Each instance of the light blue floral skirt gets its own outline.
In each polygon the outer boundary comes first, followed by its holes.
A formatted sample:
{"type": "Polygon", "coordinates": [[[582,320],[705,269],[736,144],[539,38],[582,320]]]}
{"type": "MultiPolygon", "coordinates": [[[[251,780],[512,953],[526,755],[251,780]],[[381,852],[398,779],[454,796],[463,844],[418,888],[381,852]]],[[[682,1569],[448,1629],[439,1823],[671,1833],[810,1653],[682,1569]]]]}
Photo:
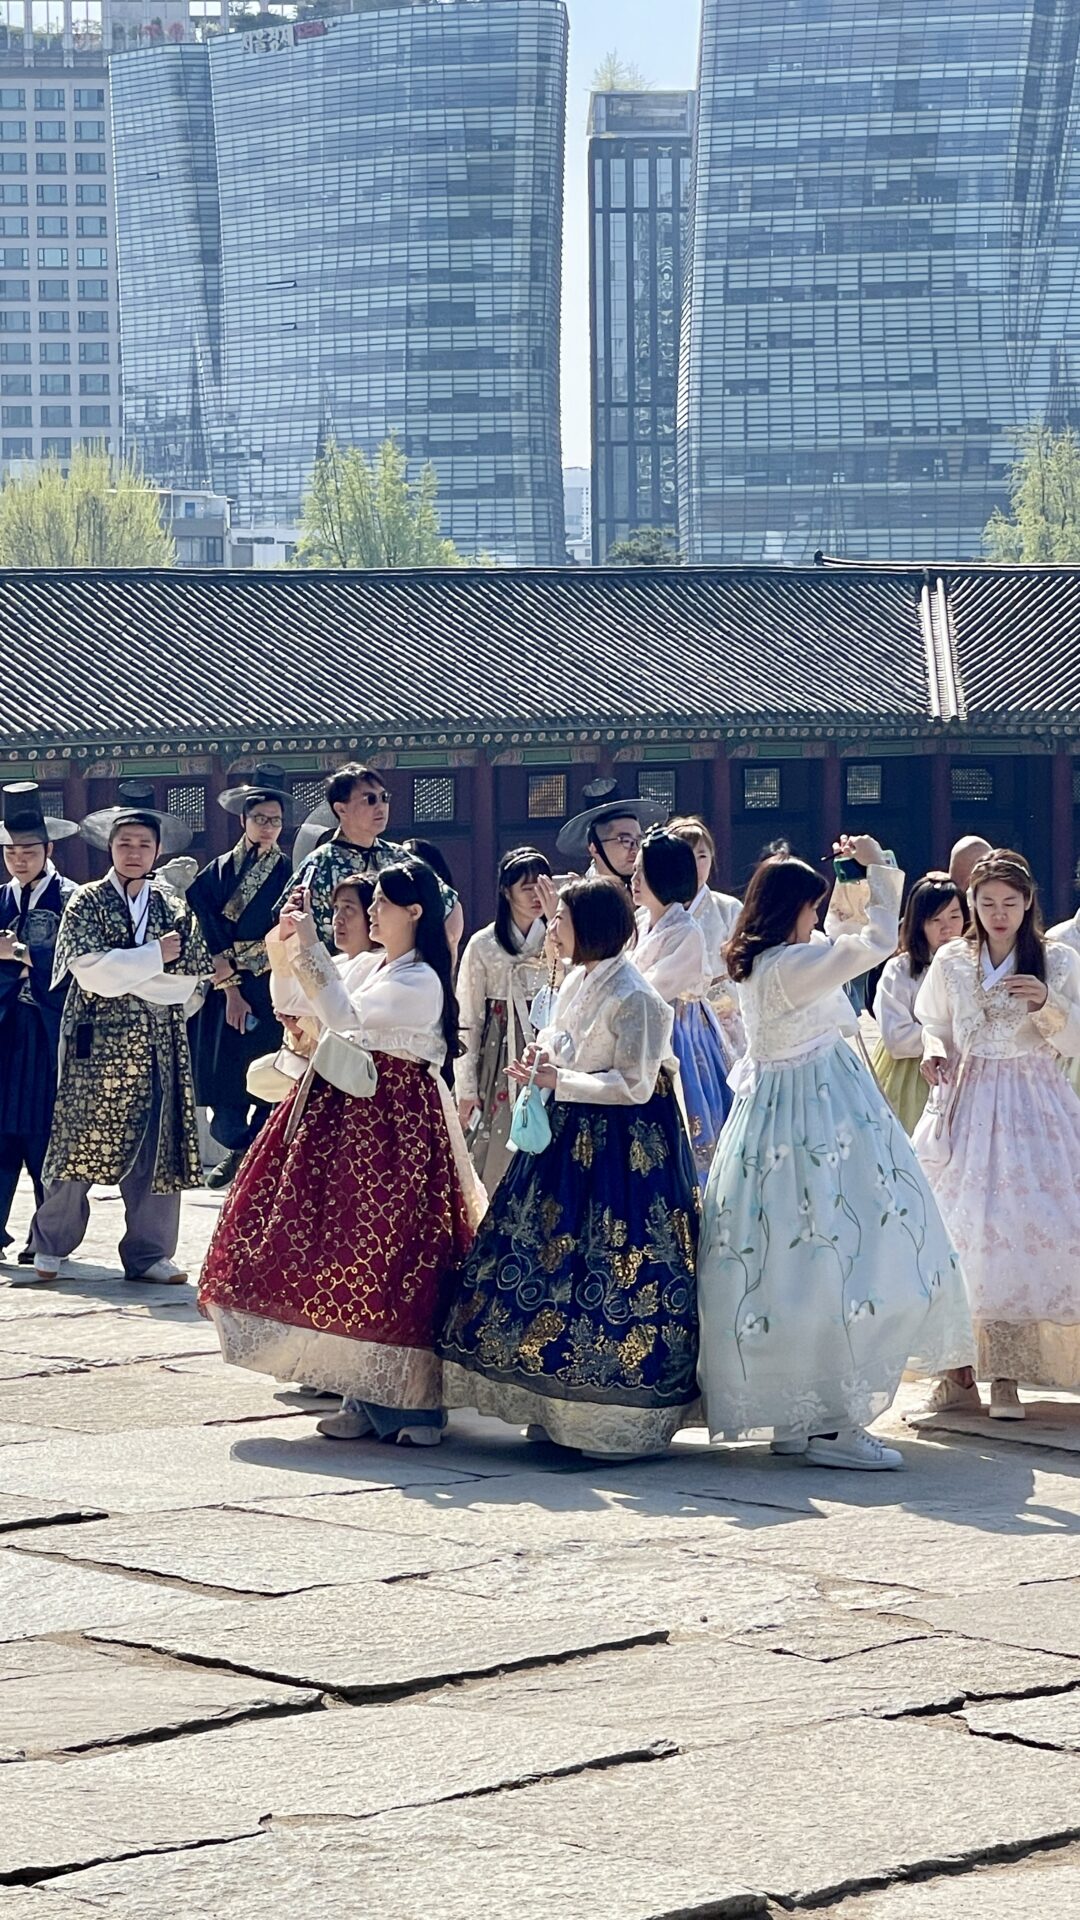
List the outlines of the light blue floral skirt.
{"type": "Polygon", "coordinates": [[[725,1048],[718,1017],[708,1002],[698,1001],[679,1001],[675,1008],[673,1046],[680,1065],[680,1077],[689,1126],[690,1141],[696,1169],[703,1186],[709,1170],[720,1134],[732,1105],[725,1048]]]}
{"type": "Polygon", "coordinates": [[[705,1196],[698,1273],[700,1333],[699,1377],[711,1434],[730,1437],[781,1428],[809,1434],[869,1423],[890,1406],[905,1368],[934,1373],[973,1362],[973,1336],[958,1261],[910,1142],[867,1069],[847,1044],[840,1043],[800,1064],[757,1068],[756,1083],[737,1102],[721,1135],[705,1196]]]}

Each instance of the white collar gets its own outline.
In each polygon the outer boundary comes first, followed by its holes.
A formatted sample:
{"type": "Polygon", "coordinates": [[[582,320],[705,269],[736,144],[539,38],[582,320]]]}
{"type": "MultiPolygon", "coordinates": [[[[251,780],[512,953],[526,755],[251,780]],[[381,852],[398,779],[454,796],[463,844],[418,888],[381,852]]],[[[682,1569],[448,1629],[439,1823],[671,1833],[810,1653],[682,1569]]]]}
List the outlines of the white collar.
{"type": "Polygon", "coordinates": [[[980,945],[980,963],[982,982],[985,988],[989,988],[1016,971],[1016,951],[1014,947],[997,968],[991,963],[988,946],[980,945]]]}

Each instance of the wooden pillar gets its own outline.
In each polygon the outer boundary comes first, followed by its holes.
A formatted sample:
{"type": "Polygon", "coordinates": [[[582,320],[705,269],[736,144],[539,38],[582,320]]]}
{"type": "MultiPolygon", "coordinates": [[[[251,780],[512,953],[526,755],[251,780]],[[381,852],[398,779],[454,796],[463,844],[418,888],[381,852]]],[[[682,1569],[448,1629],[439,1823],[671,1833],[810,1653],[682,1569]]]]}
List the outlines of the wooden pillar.
{"type": "Polygon", "coordinates": [[[482,926],[493,913],[497,859],[495,812],[495,769],[482,749],[477,749],[477,758],[472,770],[472,870],[474,877],[474,896],[471,903],[470,925],[482,926]]]}
{"type": "Polygon", "coordinates": [[[846,824],[843,818],[842,780],[843,765],[834,748],[821,763],[822,772],[821,791],[821,848],[822,854],[829,850],[846,824]]]}
{"type": "Polygon", "coordinates": [[[206,823],[203,854],[200,858],[200,865],[227,851],[239,837],[242,828],[239,818],[228,814],[218,803],[218,796],[231,784],[222,760],[219,755],[213,759],[213,770],[207,778],[205,797],[206,823]]]}
{"type": "Polygon", "coordinates": [[[1075,858],[1073,779],[1074,759],[1068,752],[1058,751],[1053,755],[1052,774],[1052,879],[1053,923],[1072,917],[1074,909],[1073,879],[1075,858]]]}
{"type": "MultiPolygon", "coordinates": [[[[64,785],[64,814],[69,819],[80,823],[90,809],[85,772],[82,763],[70,762],[64,785]]],[[[60,871],[73,880],[84,883],[91,878],[87,844],[80,836],[72,836],[55,850],[60,871]]]]}
{"type": "MultiPolygon", "coordinates": [[[[934,754],[930,760],[930,783],[931,815],[929,841],[930,847],[930,869],[946,870],[955,837],[952,804],[951,777],[951,758],[945,750],[934,754]]],[[[904,865],[901,849],[897,849],[899,864],[904,865]]]]}
{"type": "Polygon", "coordinates": [[[731,767],[725,744],[717,741],[714,758],[708,763],[708,821],[716,846],[716,885],[724,891],[730,891],[733,867],[732,809],[731,796],[731,767]]]}

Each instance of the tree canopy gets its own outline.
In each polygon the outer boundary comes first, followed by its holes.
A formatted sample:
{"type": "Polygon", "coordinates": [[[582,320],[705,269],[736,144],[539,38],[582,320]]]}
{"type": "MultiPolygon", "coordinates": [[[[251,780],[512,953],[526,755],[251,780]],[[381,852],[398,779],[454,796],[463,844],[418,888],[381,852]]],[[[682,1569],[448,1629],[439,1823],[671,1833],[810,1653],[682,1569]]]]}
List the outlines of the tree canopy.
{"type": "Polygon", "coordinates": [[[623,59],[616,49],[612,49],[604,57],[594,72],[592,84],[593,90],[598,92],[613,91],[650,91],[650,84],[645,78],[640,68],[634,63],[623,59]]]}
{"type": "Polygon", "coordinates": [[[409,482],[405,455],[393,437],[383,441],[371,462],[361,448],[330,442],[317,460],[302,510],[301,533],[293,564],[302,567],[351,568],[447,567],[465,564],[452,541],[441,536],[437,504],[437,476],[429,463],[415,482],[409,482]]]}
{"type": "Polygon", "coordinates": [[[986,526],[983,542],[991,559],[1032,563],[1080,563],[1080,437],[1070,428],[1057,434],[1043,424],[1032,424],[1017,435],[1018,452],[1009,477],[1010,510],[1007,515],[997,508],[986,526]]]}
{"type": "Polygon", "coordinates": [[[0,566],[33,568],[166,567],[176,564],[175,542],[162,524],[160,496],[133,461],[114,460],[102,450],[79,448],[64,467],[52,460],[7,480],[0,489],[0,566]]]}
{"type": "Polygon", "coordinates": [[[607,550],[606,565],[613,567],[665,567],[683,565],[683,558],[674,535],[669,531],[653,527],[640,527],[633,530],[626,539],[612,544],[607,550]]]}

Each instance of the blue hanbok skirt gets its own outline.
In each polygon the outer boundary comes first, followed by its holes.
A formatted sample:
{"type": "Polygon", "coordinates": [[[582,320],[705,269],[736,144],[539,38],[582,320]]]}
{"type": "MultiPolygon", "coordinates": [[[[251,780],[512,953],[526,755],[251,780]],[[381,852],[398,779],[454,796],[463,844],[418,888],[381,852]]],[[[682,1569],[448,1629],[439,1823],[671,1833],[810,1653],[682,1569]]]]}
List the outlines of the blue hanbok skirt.
{"type": "Polygon", "coordinates": [[[866,1424],[889,1408],[905,1369],[933,1373],[973,1363],[973,1335],[958,1260],[910,1141],[866,1068],[848,1045],[840,1041],[808,1059],[755,1067],[732,1112],[716,1152],[704,1200],[698,1279],[701,1350],[699,1373],[708,1424],[713,1437],[765,1433],[778,1427],[807,1434],[866,1424]]]}
{"type": "Polygon", "coordinates": [[[694,1162],[703,1184],[710,1168],[720,1133],[732,1105],[732,1096],[728,1083],[727,1055],[719,1019],[711,1006],[705,1001],[693,1000],[676,1003],[672,1045],[680,1065],[680,1073],[694,1162]]]}
{"type": "Polygon", "coordinates": [[[472,1407],[516,1425],[542,1425],[555,1443],[609,1453],[658,1452],[697,1411],[695,1266],[699,1200],[692,1158],[670,1076],[662,1072],[654,1095],[642,1106],[551,1102],[552,1141],[540,1155],[515,1154],[468,1256],[452,1277],[453,1301],[436,1349],[444,1361],[443,1384],[447,1406],[472,1407]]]}

